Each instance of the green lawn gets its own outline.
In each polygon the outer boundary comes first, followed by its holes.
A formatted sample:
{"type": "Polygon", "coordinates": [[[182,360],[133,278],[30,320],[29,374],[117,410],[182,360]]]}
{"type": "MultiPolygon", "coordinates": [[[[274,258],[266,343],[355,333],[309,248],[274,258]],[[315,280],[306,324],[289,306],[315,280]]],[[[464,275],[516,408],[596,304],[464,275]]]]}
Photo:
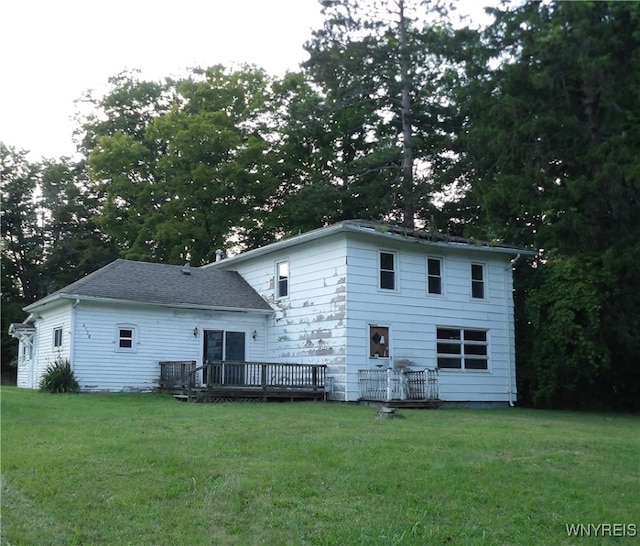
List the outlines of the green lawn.
{"type": "Polygon", "coordinates": [[[54,395],[2,387],[2,545],[93,544],[117,545],[282,544],[361,545],[453,544],[457,545],[632,544],[639,538],[629,536],[640,524],[640,419],[635,416],[521,410],[403,410],[404,419],[375,420],[375,408],[317,402],[283,403],[189,404],[161,395],[119,394],[54,395]],[[609,532],[628,536],[598,538],[568,537],[566,524],[623,524],[609,532]]]}

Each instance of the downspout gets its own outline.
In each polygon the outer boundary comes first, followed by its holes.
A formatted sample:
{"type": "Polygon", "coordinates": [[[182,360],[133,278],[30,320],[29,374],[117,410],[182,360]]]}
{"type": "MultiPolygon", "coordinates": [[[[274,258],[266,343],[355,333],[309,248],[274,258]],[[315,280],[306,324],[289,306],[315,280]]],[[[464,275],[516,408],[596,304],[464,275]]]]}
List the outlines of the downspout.
{"type": "Polygon", "coordinates": [[[80,303],[80,299],[76,297],[76,299],[72,306],[72,311],[70,325],[70,335],[69,344],[70,342],[69,351],[69,360],[72,371],[74,368],[75,340],[76,322],[76,308],[80,303]]]}
{"type": "Polygon", "coordinates": [[[515,316],[510,316],[509,309],[509,298],[510,296],[513,302],[513,282],[507,284],[507,279],[506,275],[508,271],[511,272],[516,262],[517,262],[521,255],[519,252],[509,263],[505,270],[505,316],[507,328],[508,337],[508,402],[510,407],[514,407],[513,396],[513,386],[514,380],[512,371],[515,367],[515,356],[513,353],[513,347],[515,344],[515,316]],[[511,283],[511,294],[507,296],[507,286],[511,283]],[[513,329],[510,327],[513,323],[513,329]]]}

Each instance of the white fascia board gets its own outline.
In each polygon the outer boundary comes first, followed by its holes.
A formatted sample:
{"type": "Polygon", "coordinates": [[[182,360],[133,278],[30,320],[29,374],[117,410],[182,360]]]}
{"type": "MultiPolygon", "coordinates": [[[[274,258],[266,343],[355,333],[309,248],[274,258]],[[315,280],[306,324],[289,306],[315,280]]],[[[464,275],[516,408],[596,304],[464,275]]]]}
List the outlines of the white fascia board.
{"type": "Polygon", "coordinates": [[[217,311],[271,315],[275,310],[227,307],[221,306],[212,306],[183,303],[142,302],[141,301],[99,297],[93,296],[66,294],[58,294],[49,300],[45,299],[27,306],[22,310],[30,311],[54,302],[67,300],[72,301],[83,301],[103,303],[107,303],[150,306],[170,308],[217,311]]]}

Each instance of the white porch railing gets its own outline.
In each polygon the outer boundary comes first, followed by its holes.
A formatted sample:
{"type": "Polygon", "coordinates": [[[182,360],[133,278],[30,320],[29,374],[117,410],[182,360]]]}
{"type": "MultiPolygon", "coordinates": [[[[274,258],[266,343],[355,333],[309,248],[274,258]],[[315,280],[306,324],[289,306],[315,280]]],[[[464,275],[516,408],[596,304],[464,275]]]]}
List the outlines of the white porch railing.
{"type": "Polygon", "coordinates": [[[439,396],[438,390],[437,369],[412,370],[389,368],[387,369],[367,369],[359,370],[358,374],[360,398],[364,400],[388,401],[397,400],[437,400],[439,396]]]}

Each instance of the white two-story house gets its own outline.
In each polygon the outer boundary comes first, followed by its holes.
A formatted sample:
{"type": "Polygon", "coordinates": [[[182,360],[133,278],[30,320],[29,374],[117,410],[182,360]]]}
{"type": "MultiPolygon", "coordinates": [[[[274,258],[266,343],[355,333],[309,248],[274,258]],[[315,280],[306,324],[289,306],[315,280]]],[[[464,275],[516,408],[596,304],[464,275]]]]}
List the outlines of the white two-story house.
{"type": "Polygon", "coordinates": [[[36,388],[45,368],[56,358],[68,358],[83,390],[151,390],[157,387],[159,361],[190,360],[200,363],[208,359],[325,365],[330,400],[356,401],[361,397],[359,378],[362,369],[438,370],[439,398],[445,402],[515,403],[517,397],[512,274],[514,260],[532,252],[353,219],[286,239],[197,268],[164,265],[120,260],[24,308],[30,317],[22,323],[11,325],[11,333],[20,339],[18,386],[36,388]]]}

